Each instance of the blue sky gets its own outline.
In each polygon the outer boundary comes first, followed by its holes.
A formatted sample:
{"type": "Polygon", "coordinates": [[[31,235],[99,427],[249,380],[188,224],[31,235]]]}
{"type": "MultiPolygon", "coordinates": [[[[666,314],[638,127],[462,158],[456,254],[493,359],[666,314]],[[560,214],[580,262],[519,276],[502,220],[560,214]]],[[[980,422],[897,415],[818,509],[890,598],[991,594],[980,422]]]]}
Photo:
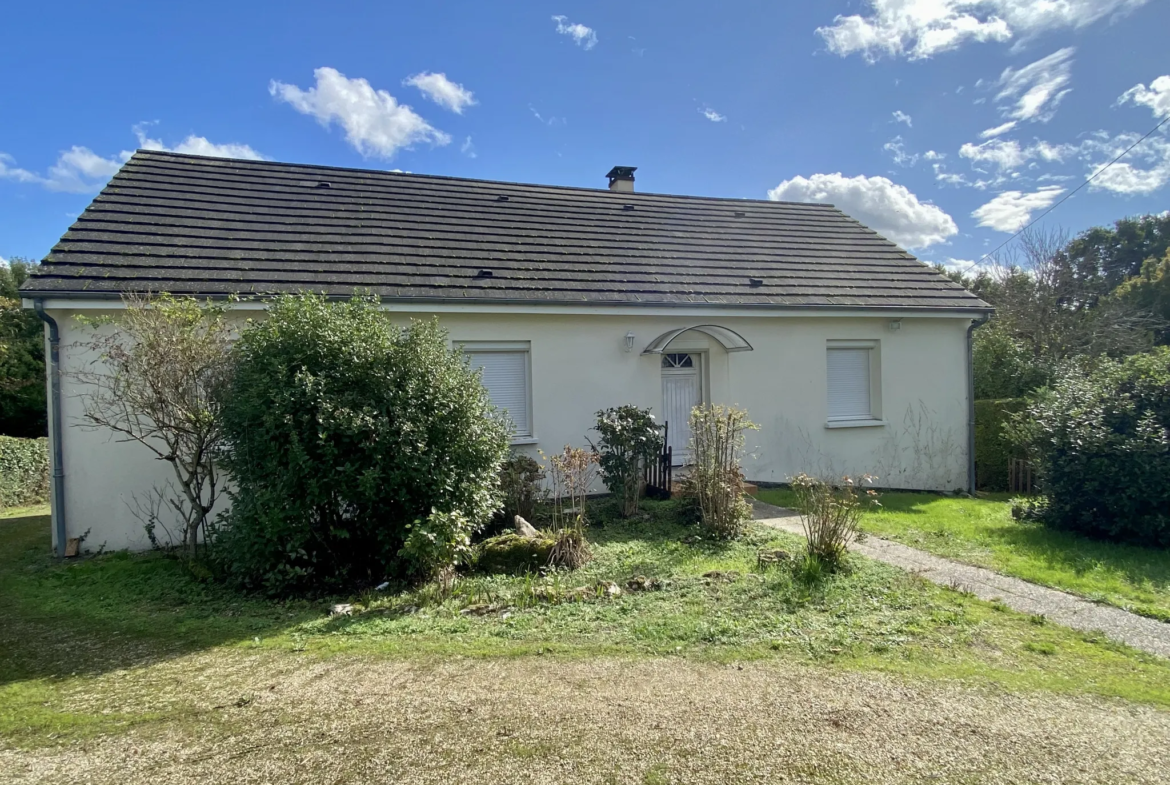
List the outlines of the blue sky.
{"type": "MultiPolygon", "coordinates": [[[[23,3],[6,9],[0,93],[0,257],[42,257],[133,148],[144,146],[287,161],[604,188],[604,173],[614,164],[636,166],[639,191],[833,202],[927,260],[965,265],[995,247],[1170,113],[1170,4],[1162,0],[851,0],[847,2],[577,2],[253,3],[23,3]]],[[[1042,222],[1071,231],[1170,207],[1170,129],[1170,123],[1042,222]]]]}

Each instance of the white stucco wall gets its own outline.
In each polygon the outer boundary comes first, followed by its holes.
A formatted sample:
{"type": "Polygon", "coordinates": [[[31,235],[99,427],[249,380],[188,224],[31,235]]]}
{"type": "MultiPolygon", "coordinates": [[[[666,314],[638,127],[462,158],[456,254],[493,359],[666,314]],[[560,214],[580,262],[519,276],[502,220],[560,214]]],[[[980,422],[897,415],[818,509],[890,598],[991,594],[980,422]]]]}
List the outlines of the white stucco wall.
{"type": "MultiPolygon", "coordinates": [[[[641,356],[641,349],[666,330],[713,322],[737,331],[751,343],[755,351],[728,354],[717,341],[694,331],[681,335],[669,350],[702,353],[705,399],[745,407],[761,429],[750,434],[745,473],[749,480],[783,482],[798,472],[825,475],[872,473],[884,487],[950,490],[965,486],[967,398],[965,339],[969,318],[902,318],[900,330],[890,331],[888,317],[756,315],[704,315],[621,313],[600,310],[594,313],[440,313],[453,341],[530,342],[533,443],[515,447],[527,453],[554,453],[566,444],[583,445],[597,410],[630,402],[662,412],[660,356],[641,356]],[[829,340],[868,340],[878,342],[878,397],[884,426],[827,429],[826,348],[829,340]],[[624,351],[627,331],[636,334],[634,351],[624,351]]],[[[88,331],[74,319],[75,311],[52,309],[62,337],[63,441],[68,537],[87,532],[86,548],[148,548],[142,525],[129,509],[134,497],[169,479],[170,468],[140,445],[120,442],[110,434],[83,429],[79,384],[69,375],[91,360],[73,347],[88,331]]]]}

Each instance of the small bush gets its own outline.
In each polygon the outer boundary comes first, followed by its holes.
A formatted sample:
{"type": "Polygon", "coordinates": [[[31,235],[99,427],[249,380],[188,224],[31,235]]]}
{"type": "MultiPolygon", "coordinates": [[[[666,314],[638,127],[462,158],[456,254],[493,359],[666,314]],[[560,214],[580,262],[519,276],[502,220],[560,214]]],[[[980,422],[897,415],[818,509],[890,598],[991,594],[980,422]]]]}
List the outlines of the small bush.
{"type": "Polygon", "coordinates": [[[220,462],[231,476],[233,506],[222,523],[216,555],[233,582],[275,593],[349,589],[391,578],[428,578],[465,554],[470,533],[485,524],[500,506],[499,469],[507,451],[509,426],[495,411],[479,376],[435,321],[414,322],[406,329],[394,325],[373,298],[334,304],[316,296],[285,296],[271,302],[267,319],[249,325],[232,350],[233,371],[220,400],[227,449],[220,462]]]}
{"type": "Polygon", "coordinates": [[[643,485],[643,469],[648,462],[655,460],[662,449],[663,436],[661,426],[657,425],[649,409],[641,409],[631,404],[598,412],[595,429],[600,435],[599,444],[595,446],[601,475],[609,491],[619,500],[622,516],[628,517],[637,511],[643,485]]]}
{"type": "Polygon", "coordinates": [[[474,566],[477,571],[490,574],[521,574],[538,571],[550,563],[550,559],[556,540],[547,537],[527,538],[511,532],[484,540],[477,546],[474,562],[474,566]]]}
{"type": "Polygon", "coordinates": [[[1009,429],[1014,439],[1025,447],[1037,468],[1038,487],[1045,500],[1036,510],[1047,525],[1092,536],[1150,546],[1170,548],[1170,348],[1163,347],[1147,354],[1132,356],[1121,361],[1100,360],[1094,369],[1071,369],[1051,388],[1034,396],[1027,410],[1014,418],[1009,429]]]}
{"type": "Polygon", "coordinates": [[[744,493],[744,480],[740,463],[746,430],[759,429],[741,409],[719,405],[703,405],[693,408],[690,419],[692,466],[682,483],[683,495],[693,498],[698,507],[701,525],[717,538],[733,540],[744,533],[751,518],[751,506],[744,493]]]}
{"type": "Polygon", "coordinates": [[[0,507],[19,506],[47,502],[49,494],[49,460],[47,438],[28,439],[0,436],[0,507]]]}
{"type": "Polygon", "coordinates": [[[542,483],[545,477],[544,468],[533,458],[520,454],[512,454],[502,465],[500,473],[500,486],[503,499],[503,506],[496,518],[493,528],[499,531],[510,529],[513,525],[514,517],[518,515],[531,522],[535,517],[537,505],[544,495],[542,483]]]}
{"type": "Polygon", "coordinates": [[[1020,398],[975,400],[975,457],[977,477],[977,487],[983,490],[998,491],[1008,491],[1009,464],[1012,458],[1024,458],[1023,452],[1006,437],[1005,428],[1012,415],[1024,410],[1027,404],[1026,399],[1020,398]]]}
{"type": "MultiPolygon", "coordinates": [[[[854,480],[846,475],[838,485],[802,474],[792,480],[792,487],[797,499],[797,508],[801,515],[807,542],[807,556],[830,570],[837,569],[843,564],[849,545],[857,539],[860,533],[860,517],[865,506],[877,503],[876,494],[872,489],[859,490],[854,480]]],[[[861,482],[868,485],[872,478],[864,477],[861,482]]]]}

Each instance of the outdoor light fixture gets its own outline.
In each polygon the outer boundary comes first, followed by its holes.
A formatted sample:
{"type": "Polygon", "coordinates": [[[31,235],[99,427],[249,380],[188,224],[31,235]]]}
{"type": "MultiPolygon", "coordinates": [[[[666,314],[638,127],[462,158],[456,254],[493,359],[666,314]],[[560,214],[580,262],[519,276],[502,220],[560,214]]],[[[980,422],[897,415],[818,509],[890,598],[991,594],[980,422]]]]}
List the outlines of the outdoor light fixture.
{"type": "Polygon", "coordinates": [[[624,338],[625,344],[625,351],[628,353],[632,351],[634,345],[635,337],[634,333],[628,331],[624,338]]]}
{"type": "Polygon", "coordinates": [[[900,330],[901,326],[901,319],[891,319],[888,324],[888,329],[891,331],[896,331],[900,330]]]}

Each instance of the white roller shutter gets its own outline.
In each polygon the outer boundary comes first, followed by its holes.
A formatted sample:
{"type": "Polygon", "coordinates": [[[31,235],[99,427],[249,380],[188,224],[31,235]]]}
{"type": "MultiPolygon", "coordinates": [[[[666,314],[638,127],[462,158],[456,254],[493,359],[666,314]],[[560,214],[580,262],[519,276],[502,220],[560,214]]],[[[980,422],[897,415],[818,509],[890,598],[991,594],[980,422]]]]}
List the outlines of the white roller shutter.
{"type": "Polygon", "coordinates": [[[524,351],[469,351],[470,365],[483,370],[482,379],[494,405],[498,408],[507,411],[514,423],[516,436],[531,436],[528,372],[528,353],[524,351]]]}
{"type": "Polygon", "coordinates": [[[868,419],[872,418],[870,368],[871,349],[862,348],[829,348],[827,352],[828,362],[828,417],[829,421],[868,419]]]}

